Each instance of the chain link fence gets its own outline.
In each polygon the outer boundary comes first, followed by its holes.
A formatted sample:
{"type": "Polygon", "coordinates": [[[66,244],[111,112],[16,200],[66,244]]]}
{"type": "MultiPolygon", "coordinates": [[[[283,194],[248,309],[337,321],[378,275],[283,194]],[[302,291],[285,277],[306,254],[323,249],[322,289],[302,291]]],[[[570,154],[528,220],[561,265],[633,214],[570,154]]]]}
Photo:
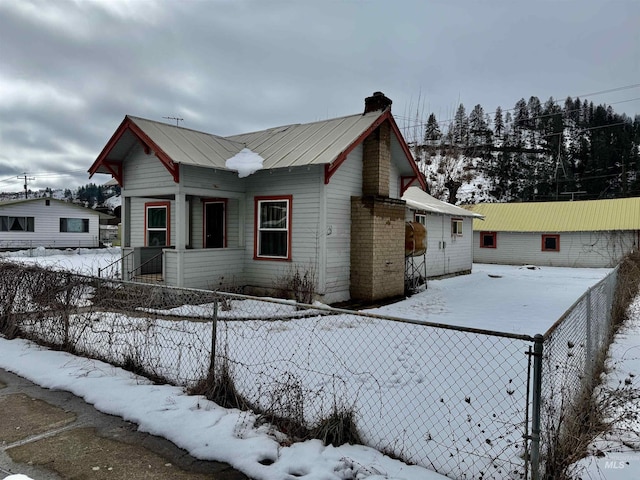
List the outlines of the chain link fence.
{"type": "Polygon", "coordinates": [[[592,391],[610,344],[612,328],[612,309],[618,278],[617,267],[609,275],[587,291],[544,335],[542,360],[541,409],[541,442],[542,468],[540,475],[552,478],[555,473],[552,469],[564,464],[568,461],[571,455],[579,454],[571,438],[581,426],[575,423],[585,418],[585,412],[590,411],[588,402],[592,397],[592,391]]]}
{"type": "Polygon", "coordinates": [[[287,435],[290,441],[316,436],[328,443],[336,442],[335,431],[352,424],[357,441],[412,464],[420,465],[454,478],[528,478],[531,452],[538,463],[535,426],[542,427],[542,461],[563,421],[566,405],[577,397],[590,374],[591,356],[605,347],[608,312],[616,278],[614,273],[593,288],[545,335],[541,366],[541,417],[536,417],[536,387],[531,380],[534,337],[413,321],[291,302],[227,293],[171,288],[154,285],[128,283],[0,262],[0,331],[9,337],[20,335],[66,351],[101,359],[156,380],[182,386],[192,391],[212,394],[219,403],[252,409],[287,435]]]}

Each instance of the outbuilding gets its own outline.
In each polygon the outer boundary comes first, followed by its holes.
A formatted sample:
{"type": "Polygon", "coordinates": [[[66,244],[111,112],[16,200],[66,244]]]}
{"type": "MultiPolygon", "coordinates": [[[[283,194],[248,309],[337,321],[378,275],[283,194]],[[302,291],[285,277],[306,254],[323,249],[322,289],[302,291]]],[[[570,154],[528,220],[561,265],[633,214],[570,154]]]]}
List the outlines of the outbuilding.
{"type": "Polygon", "coordinates": [[[640,197],[616,199],[556,202],[512,203],[485,203],[472,206],[471,211],[484,215],[485,221],[474,220],[474,261],[480,263],[511,264],[515,265],[530,264],[549,266],[582,267],[614,267],[624,255],[637,248],[640,234],[640,197]]]}

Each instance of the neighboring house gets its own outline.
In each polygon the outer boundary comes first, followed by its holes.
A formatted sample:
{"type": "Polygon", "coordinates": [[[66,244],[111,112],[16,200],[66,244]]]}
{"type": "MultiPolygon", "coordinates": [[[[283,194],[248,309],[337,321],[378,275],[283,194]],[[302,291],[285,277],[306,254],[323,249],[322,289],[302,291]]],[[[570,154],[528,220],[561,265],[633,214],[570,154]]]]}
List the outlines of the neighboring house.
{"type": "Polygon", "coordinates": [[[222,285],[240,287],[251,293],[275,294],[296,272],[313,277],[316,297],[329,304],[350,299],[372,301],[404,294],[404,250],[405,204],[400,197],[412,183],[425,184],[391,113],[391,100],[378,91],[365,100],[365,113],[306,124],[288,125],[240,135],[222,137],[127,115],[91,167],[89,173],[110,173],[122,188],[122,220],[123,278],[129,279],[145,270],[143,264],[158,255],[164,282],[170,285],[214,289],[222,285]]]}
{"type": "Polygon", "coordinates": [[[45,197],[41,198],[12,200],[0,202],[0,248],[7,249],[28,248],[41,246],[49,248],[99,247],[99,224],[100,214],[90,209],[60,200],[45,197]]]}
{"type": "Polygon", "coordinates": [[[640,197],[619,199],[558,202],[480,204],[470,207],[472,211],[486,216],[484,222],[474,221],[474,261],[480,263],[517,264],[530,264],[550,266],[589,267],[614,267],[623,256],[638,246],[640,231],[640,197]]]}
{"type": "Polygon", "coordinates": [[[412,186],[408,188],[402,197],[407,206],[407,220],[419,222],[425,226],[427,231],[426,270],[427,278],[470,273],[472,269],[473,257],[473,239],[472,222],[474,218],[481,219],[482,215],[438,200],[417,187],[412,186]]]}

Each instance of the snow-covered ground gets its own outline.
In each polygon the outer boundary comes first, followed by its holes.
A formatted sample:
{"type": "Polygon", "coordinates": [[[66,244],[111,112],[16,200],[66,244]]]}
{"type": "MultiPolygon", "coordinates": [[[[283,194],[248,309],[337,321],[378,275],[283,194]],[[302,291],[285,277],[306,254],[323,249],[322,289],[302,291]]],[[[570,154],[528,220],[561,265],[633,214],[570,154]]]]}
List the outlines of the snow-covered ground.
{"type": "MultiPolygon", "coordinates": [[[[0,338],[0,366],[46,387],[68,390],[95,404],[98,409],[138,423],[141,429],[168,438],[197,457],[225,461],[255,478],[279,479],[289,472],[303,470],[309,474],[305,478],[345,479],[351,472],[359,471],[359,478],[429,479],[443,477],[419,467],[405,465],[370,448],[360,446],[324,447],[317,440],[282,447],[266,426],[255,427],[253,414],[221,408],[201,397],[185,395],[180,388],[154,385],[132,374],[103,363],[45,350],[23,340],[8,341],[0,338]],[[266,458],[279,460],[268,467],[259,463],[266,458]]],[[[608,273],[609,269],[529,268],[489,265],[474,265],[473,274],[430,282],[426,290],[404,301],[376,309],[371,312],[405,318],[525,334],[543,333],[576,299],[608,273]]],[[[66,260],[65,268],[86,273],[107,261],[90,254],[83,254],[19,258],[45,265],[48,257],[60,268],[66,260]]],[[[627,473],[639,462],[630,457],[629,463],[598,465],[599,459],[587,468],[589,473],[599,472],[605,478],[640,478],[616,476],[621,472],[627,473]]],[[[639,376],[640,364],[624,364],[623,370],[635,385],[639,376]]],[[[628,352],[640,343],[640,326],[623,351],[628,352]]],[[[104,257],[112,255],[115,260],[120,253],[103,253],[104,257]]],[[[625,332],[631,337],[633,329],[625,332]]]]}

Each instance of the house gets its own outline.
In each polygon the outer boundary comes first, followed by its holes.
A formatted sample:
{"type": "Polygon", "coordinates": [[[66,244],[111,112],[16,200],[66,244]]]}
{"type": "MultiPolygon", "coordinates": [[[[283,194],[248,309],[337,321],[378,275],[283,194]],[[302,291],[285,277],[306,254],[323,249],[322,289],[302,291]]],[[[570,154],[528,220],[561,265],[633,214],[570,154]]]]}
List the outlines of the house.
{"type": "Polygon", "coordinates": [[[550,266],[583,267],[614,267],[625,254],[638,247],[640,237],[640,198],[624,198],[620,199],[531,203],[504,203],[480,204],[470,207],[473,212],[482,214],[486,219],[482,222],[474,220],[474,261],[479,263],[518,264],[530,264],[550,266]]]}
{"type": "Polygon", "coordinates": [[[224,137],[127,115],[88,171],[112,174],[122,188],[122,220],[123,278],[133,278],[158,258],[163,281],[168,285],[213,289],[229,284],[255,294],[274,294],[296,274],[313,279],[315,297],[329,304],[350,299],[372,301],[404,294],[404,248],[405,204],[401,196],[411,184],[425,184],[391,113],[391,100],[379,91],[365,99],[364,113],[311,123],[287,125],[256,132],[224,137]]]}
{"type": "Polygon", "coordinates": [[[415,221],[425,226],[427,235],[426,256],[426,277],[431,278],[470,273],[472,269],[473,257],[473,234],[472,225],[474,219],[483,219],[482,215],[454,205],[438,200],[415,186],[410,186],[401,197],[407,204],[407,221],[415,221]]]}
{"type": "Polygon", "coordinates": [[[0,249],[31,248],[41,246],[49,248],[99,247],[99,223],[100,215],[93,210],[57,199],[45,198],[21,199],[0,202],[0,249]]]}

